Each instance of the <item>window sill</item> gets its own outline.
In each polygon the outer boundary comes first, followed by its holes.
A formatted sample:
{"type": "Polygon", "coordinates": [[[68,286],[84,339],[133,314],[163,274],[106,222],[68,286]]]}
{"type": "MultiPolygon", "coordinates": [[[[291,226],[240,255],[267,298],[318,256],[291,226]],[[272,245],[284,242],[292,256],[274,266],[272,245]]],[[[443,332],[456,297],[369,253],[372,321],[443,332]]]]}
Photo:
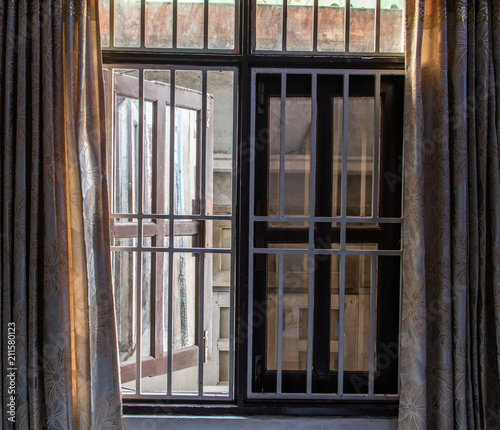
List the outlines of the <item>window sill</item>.
{"type": "Polygon", "coordinates": [[[261,430],[298,430],[307,428],[309,430],[321,430],[326,428],[334,430],[356,430],[362,428],[366,430],[395,430],[397,426],[397,418],[368,418],[304,417],[280,417],[258,416],[249,417],[233,416],[163,416],[159,417],[143,416],[124,416],[124,430],[142,428],[167,428],[171,430],[188,430],[192,429],[201,430],[221,430],[238,428],[240,430],[253,430],[257,428],[261,430]]]}

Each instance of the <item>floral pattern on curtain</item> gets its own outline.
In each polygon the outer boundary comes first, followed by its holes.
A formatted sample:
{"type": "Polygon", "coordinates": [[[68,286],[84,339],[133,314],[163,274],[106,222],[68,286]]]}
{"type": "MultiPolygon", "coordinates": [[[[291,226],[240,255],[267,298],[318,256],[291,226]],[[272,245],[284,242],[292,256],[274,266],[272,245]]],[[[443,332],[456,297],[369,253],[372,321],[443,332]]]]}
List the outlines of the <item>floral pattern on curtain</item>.
{"type": "Polygon", "coordinates": [[[500,2],[496,0],[408,0],[406,45],[407,85],[405,120],[405,182],[403,271],[404,275],[401,344],[401,383],[399,429],[498,429],[500,425],[500,182],[499,156],[500,134],[500,2]]]}
{"type": "Polygon", "coordinates": [[[2,357],[2,397],[1,412],[4,429],[12,426],[12,414],[5,399],[10,398],[9,368],[15,367],[15,429],[121,429],[121,410],[113,291],[111,280],[105,146],[104,97],[99,40],[97,0],[0,0],[0,131],[3,143],[0,155],[1,247],[2,357]],[[15,366],[9,353],[7,330],[15,323],[15,366]]]}

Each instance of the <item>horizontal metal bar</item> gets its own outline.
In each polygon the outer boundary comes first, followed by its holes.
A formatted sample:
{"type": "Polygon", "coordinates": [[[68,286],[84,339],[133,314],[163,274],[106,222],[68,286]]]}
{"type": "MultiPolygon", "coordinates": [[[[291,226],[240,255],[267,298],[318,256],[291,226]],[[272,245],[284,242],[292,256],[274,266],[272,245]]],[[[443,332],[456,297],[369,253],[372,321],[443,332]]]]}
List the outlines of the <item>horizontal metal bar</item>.
{"type": "Polygon", "coordinates": [[[170,215],[166,214],[126,214],[114,213],[110,214],[110,218],[141,219],[163,219],[170,220],[170,219],[183,221],[184,220],[192,220],[196,221],[211,220],[218,220],[223,221],[232,219],[232,215],[184,215],[174,214],[170,215]]]}
{"type": "Polygon", "coordinates": [[[253,248],[250,253],[257,254],[302,254],[307,255],[311,254],[316,255],[370,255],[393,256],[400,256],[403,252],[399,250],[338,250],[340,249],[333,250],[317,249],[319,250],[301,249],[267,248],[253,248]]]}
{"type": "Polygon", "coordinates": [[[135,247],[117,246],[111,246],[111,251],[115,252],[119,251],[124,252],[128,251],[131,252],[168,252],[170,251],[178,253],[188,253],[211,254],[230,254],[234,251],[229,248],[198,248],[192,247],[180,248],[158,247],[149,247],[139,246],[135,247]]]}
{"type": "Polygon", "coordinates": [[[258,222],[325,222],[329,222],[362,223],[370,223],[389,224],[393,224],[402,223],[402,218],[378,218],[380,217],[366,218],[368,217],[360,218],[350,217],[346,216],[342,217],[289,217],[253,216],[251,221],[258,222]]]}
{"type": "Polygon", "coordinates": [[[332,74],[339,75],[384,75],[388,76],[393,75],[405,75],[405,70],[381,69],[376,68],[372,69],[349,69],[341,68],[343,69],[335,68],[328,69],[306,68],[281,68],[257,67],[253,69],[255,73],[278,74],[284,73],[291,74],[332,75],[332,74]]]}
{"type": "Polygon", "coordinates": [[[331,400],[335,399],[340,400],[397,400],[400,398],[396,395],[376,394],[372,396],[365,394],[345,394],[341,396],[335,393],[329,394],[322,393],[318,394],[313,393],[309,394],[289,393],[285,393],[278,395],[275,393],[256,393],[252,392],[248,397],[254,399],[258,399],[262,400],[269,399],[304,399],[331,400]]]}

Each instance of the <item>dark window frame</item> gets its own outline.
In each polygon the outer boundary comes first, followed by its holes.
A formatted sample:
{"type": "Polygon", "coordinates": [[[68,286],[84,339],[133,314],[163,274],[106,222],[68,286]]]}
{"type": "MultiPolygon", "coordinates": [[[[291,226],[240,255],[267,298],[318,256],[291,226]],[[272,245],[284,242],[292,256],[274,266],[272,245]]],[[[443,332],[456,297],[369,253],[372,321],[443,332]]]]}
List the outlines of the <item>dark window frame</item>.
{"type": "Polygon", "coordinates": [[[240,34],[235,36],[240,48],[235,53],[179,51],[111,49],[103,48],[102,57],[104,66],[131,68],[138,64],[145,68],[163,65],[188,67],[193,66],[234,67],[238,69],[238,89],[237,160],[235,183],[237,190],[237,199],[235,203],[236,219],[235,231],[237,239],[235,255],[236,278],[235,283],[235,339],[234,400],[206,400],[202,402],[188,399],[176,400],[141,399],[127,399],[123,405],[123,414],[188,415],[241,415],[245,416],[262,415],[372,417],[395,417],[398,412],[398,400],[365,401],[361,400],[331,401],[319,400],[275,400],[247,399],[247,366],[247,347],[246,342],[248,331],[246,320],[248,313],[248,265],[249,251],[246,243],[249,233],[248,213],[249,209],[250,157],[251,69],[256,68],[299,68],[376,70],[405,70],[404,55],[336,54],[327,55],[275,53],[271,55],[252,53],[251,25],[253,9],[251,0],[245,0],[239,10],[240,34]]]}

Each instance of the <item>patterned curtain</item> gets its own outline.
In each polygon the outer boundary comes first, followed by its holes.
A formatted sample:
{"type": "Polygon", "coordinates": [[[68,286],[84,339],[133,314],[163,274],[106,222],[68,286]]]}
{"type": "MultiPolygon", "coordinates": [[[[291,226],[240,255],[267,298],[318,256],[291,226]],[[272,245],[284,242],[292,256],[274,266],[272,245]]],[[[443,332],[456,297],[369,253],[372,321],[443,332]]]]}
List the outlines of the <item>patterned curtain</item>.
{"type": "Polygon", "coordinates": [[[401,347],[401,392],[399,429],[500,429],[500,193],[499,147],[500,143],[500,2],[496,0],[407,0],[407,85],[405,138],[404,275],[401,347]]]}
{"type": "Polygon", "coordinates": [[[33,429],[108,429],[121,428],[121,405],[117,359],[116,332],[111,281],[105,151],[104,97],[99,40],[97,0],[0,0],[0,131],[3,143],[0,154],[1,290],[2,309],[1,326],[2,352],[1,358],[2,386],[1,414],[4,428],[33,429]]]}

